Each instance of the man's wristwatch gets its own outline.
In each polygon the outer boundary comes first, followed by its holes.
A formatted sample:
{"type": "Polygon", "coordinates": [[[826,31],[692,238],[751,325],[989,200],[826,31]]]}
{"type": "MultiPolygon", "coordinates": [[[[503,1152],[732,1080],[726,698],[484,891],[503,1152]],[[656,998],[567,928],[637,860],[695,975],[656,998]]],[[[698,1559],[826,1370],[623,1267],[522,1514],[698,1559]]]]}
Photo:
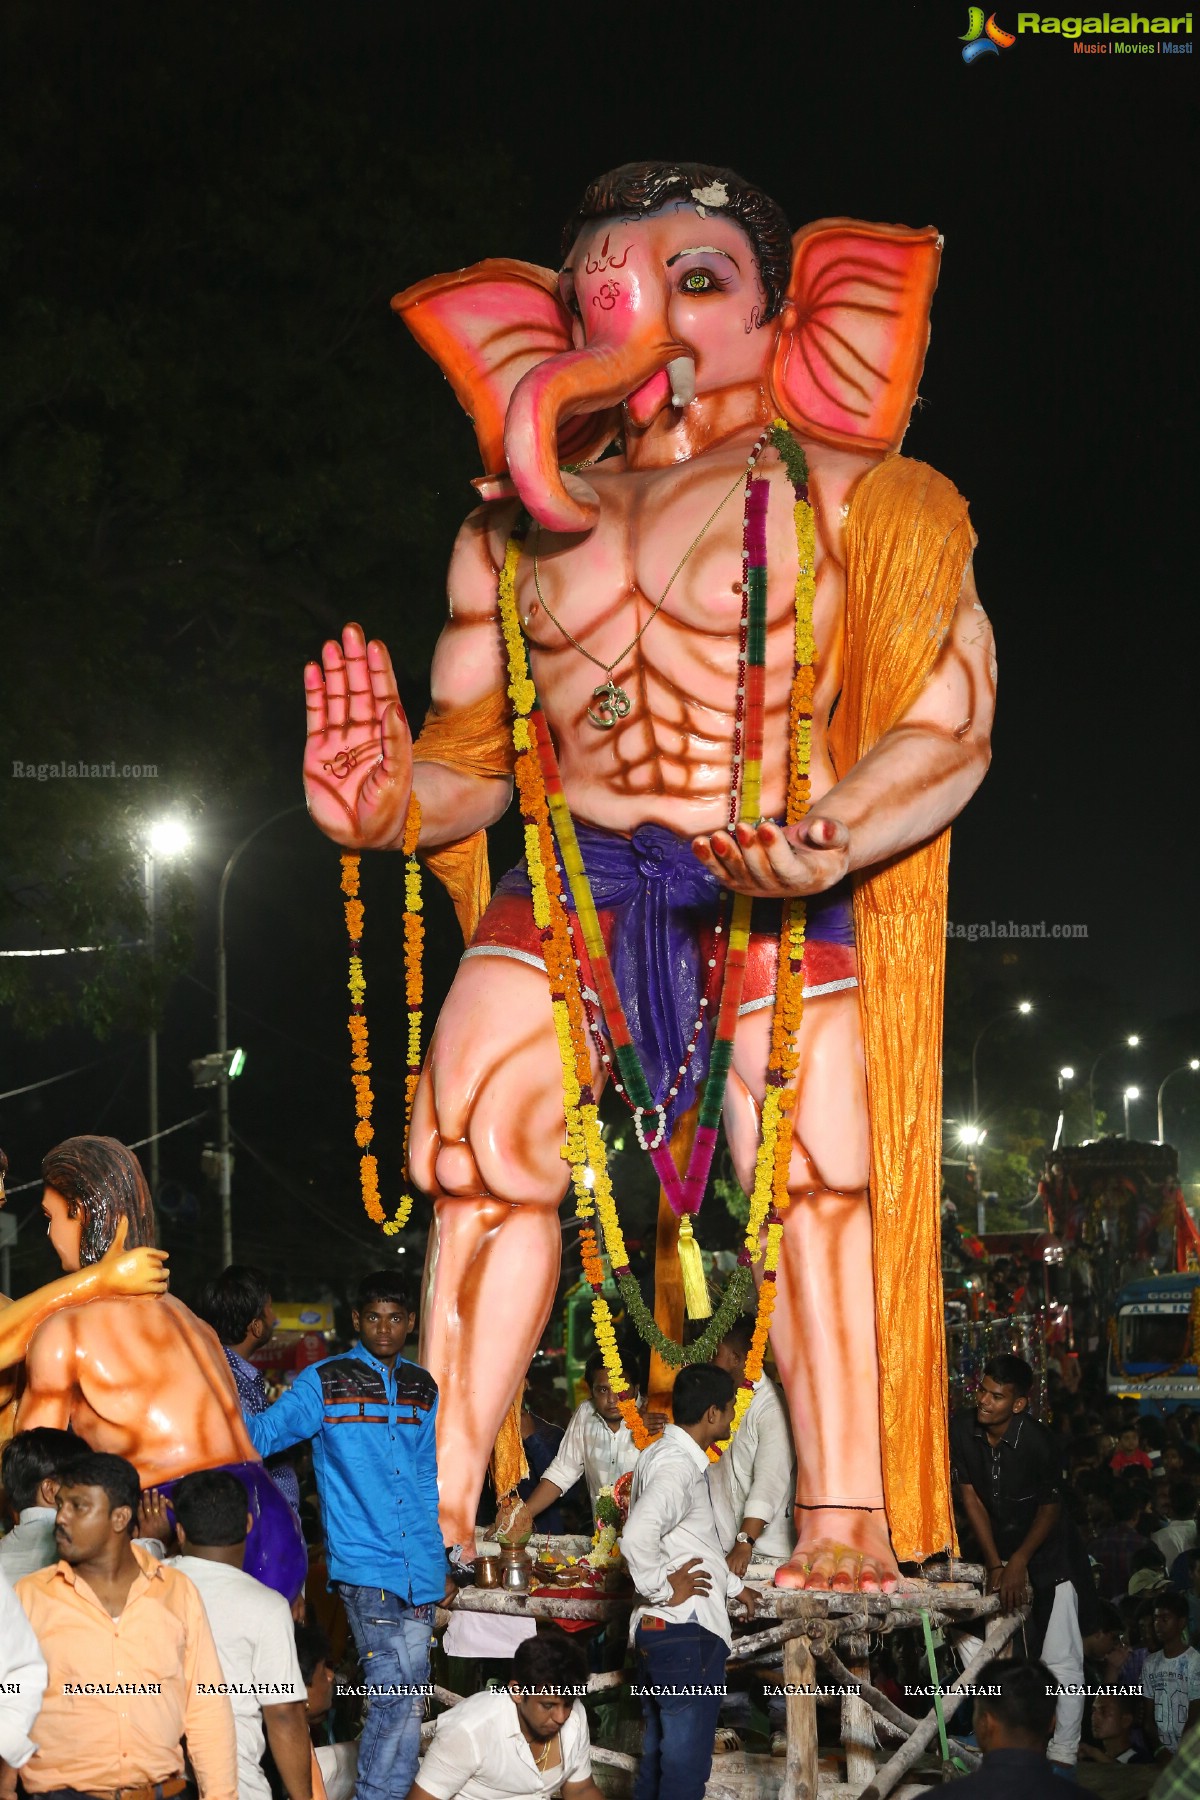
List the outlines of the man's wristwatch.
{"type": "Polygon", "coordinates": [[[739,1530],[734,1541],[752,1548],[756,1540],[743,1530],[739,1530]]]}

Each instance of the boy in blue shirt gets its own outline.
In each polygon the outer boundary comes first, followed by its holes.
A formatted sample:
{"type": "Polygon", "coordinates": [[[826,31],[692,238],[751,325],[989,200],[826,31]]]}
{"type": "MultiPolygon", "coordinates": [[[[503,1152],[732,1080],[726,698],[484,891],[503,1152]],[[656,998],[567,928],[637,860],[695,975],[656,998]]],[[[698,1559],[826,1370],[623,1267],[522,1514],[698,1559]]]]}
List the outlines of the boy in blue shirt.
{"type": "Polygon", "coordinates": [[[330,1574],[342,1597],[370,1692],[358,1759],[357,1800],[388,1800],[407,1793],[415,1778],[435,1604],[454,1593],[439,1524],[435,1437],[438,1391],[432,1375],[399,1354],[416,1321],[411,1296],[399,1276],[385,1270],[364,1278],[358,1289],[352,1320],[360,1341],[348,1351],[305,1369],[278,1402],[245,1424],[263,1458],[311,1438],[330,1574]]]}

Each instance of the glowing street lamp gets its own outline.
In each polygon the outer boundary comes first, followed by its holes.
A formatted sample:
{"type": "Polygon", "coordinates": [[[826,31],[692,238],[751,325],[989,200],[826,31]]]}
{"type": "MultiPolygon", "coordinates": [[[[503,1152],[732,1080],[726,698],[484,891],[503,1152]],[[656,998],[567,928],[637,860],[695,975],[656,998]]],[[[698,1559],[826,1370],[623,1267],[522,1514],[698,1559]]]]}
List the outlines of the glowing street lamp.
{"type": "Polygon", "coordinates": [[[1163,1093],[1168,1083],[1175,1075],[1189,1071],[1194,1073],[1200,1070],[1200,1058],[1190,1058],[1187,1063],[1168,1072],[1159,1086],[1157,1094],[1157,1136],[1160,1143],[1165,1142],[1163,1118],[1163,1093]]]}
{"type": "Polygon", "coordinates": [[[986,1139],[987,1130],[973,1123],[964,1123],[958,1127],[957,1133],[959,1141],[967,1150],[966,1164],[969,1183],[974,1187],[976,1198],[976,1230],[982,1236],[986,1228],[986,1210],[976,1153],[986,1139]]]}
{"type": "Polygon", "coordinates": [[[1130,1135],[1129,1104],[1131,1100],[1137,1100],[1140,1096],[1140,1088],[1136,1086],[1127,1086],[1123,1091],[1124,1117],[1124,1134],[1127,1139],[1130,1135]]]}
{"type": "Polygon", "coordinates": [[[1064,1128],[1065,1112],[1064,1090],[1066,1085],[1074,1080],[1076,1072],[1072,1065],[1064,1065],[1058,1070],[1059,1113],[1053,1142],[1051,1150],[1056,1150],[1059,1146],[1064,1128]]]}

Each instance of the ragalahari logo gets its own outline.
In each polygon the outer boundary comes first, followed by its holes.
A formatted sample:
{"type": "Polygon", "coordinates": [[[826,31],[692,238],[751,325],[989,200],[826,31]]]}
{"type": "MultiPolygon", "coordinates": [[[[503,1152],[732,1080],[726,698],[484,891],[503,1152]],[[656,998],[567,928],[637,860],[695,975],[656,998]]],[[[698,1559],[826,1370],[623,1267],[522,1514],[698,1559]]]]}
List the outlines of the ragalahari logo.
{"type": "Polygon", "coordinates": [[[994,12],[986,17],[981,6],[969,6],[969,30],[960,40],[963,44],[962,57],[969,64],[986,54],[998,54],[999,50],[1012,47],[1016,40],[1014,35],[1003,30],[997,23],[994,12]]]}

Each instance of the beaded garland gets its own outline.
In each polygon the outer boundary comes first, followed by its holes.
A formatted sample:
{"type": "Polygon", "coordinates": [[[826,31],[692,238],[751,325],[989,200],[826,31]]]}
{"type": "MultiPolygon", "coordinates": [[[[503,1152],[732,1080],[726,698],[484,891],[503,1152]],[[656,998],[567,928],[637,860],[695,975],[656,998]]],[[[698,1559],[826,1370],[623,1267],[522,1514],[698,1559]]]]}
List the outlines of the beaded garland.
{"type": "MultiPolygon", "coordinates": [[[[360,1186],[364,1207],[369,1217],[389,1235],[396,1235],[407,1225],[413,1206],[412,1192],[405,1192],[391,1219],[387,1218],[380,1198],[377,1157],[369,1150],[375,1134],[372,1119],[374,1093],[370,1085],[369,1037],[365,1009],[366,981],[360,949],[366,911],[360,898],[360,857],[356,852],[340,857],[344,913],[350,948],[348,988],[352,1004],[348,1025],[352,1051],[351,1074],[357,1119],[354,1138],[360,1150],[360,1186]]],[[[422,952],[424,935],[420,864],[415,857],[421,822],[421,809],[414,793],[406,820],[402,845],[405,857],[404,966],[408,1014],[403,1143],[403,1180],[408,1181],[408,1147],[414,1096],[420,1075],[423,992],[422,952]]]]}
{"type": "MultiPolygon", "coordinates": [[[[590,1080],[587,1013],[563,895],[551,821],[567,815],[560,847],[569,870],[578,853],[559,783],[546,781],[545,751],[553,748],[532,680],[516,602],[515,581],[523,540],[516,534],[509,541],[498,591],[514,711],[513,740],[535,920],[542,935],[562,1067],[567,1140],[562,1153],[571,1166],[585,1278],[593,1288],[593,1322],[610,1380],[637,1441],[647,1437],[624,1377],[608,1304],[600,1292],[604,1267],[591,1220],[598,1212],[610,1263],[634,1324],[665,1360],[675,1365],[707,1359],[740,1309],[753,1265],[762,1256],[762,1276],[755,1332],[736,1402],[732,1430],[737,1430],[760,1376],[774,1303],[790,1155],[790,1133],[782,1129],[790,1113],[797,1058],[795,1036],[802,1013],[805,904],[799,897],[786,903],[781,934],[772,1037],[759,1147],[744,1246],[716,1314],[701,1339],[684,1348],[666,1337],[648,1312],[628,1264],[590,1080]],[[590,1164],[594,1190],[583,1178],[590,1164]]],[[[748,460],[751,472],[767,440],[776,448],[793,486],[798,565],[795,593],[795,669],[789,706],[791,734],[786,822],[796,823],[808,808],[814,654],[815,532],[804,454],[784,420],[775,420],[748,460]]],[[[739,677],[734,739],[735,796],[731,796],[731,816],[756,817],[761,793],[761,693],[765,674],[766,512],[768,484],[749,478],[743,552],[743,627],[739,634],[739,677]]],[[[599,988],[607,958],[592,903],[593,932],[586,923],[586,873],[573,895],[599,988]]],[[[637,1064],[650,1106],[635,1088],[632,1102],[643,1111],[656,1109],[637,1064]]],[[[600,991],[610,1033],[615,1022],[600,991]]],[[[651,1150],[660,1150],[665,1133],[661,1126],[651,1150]]],[[[732,922],[726,959],[734,948],[732,922]]],[[[617,1060],[622,1075],[633,1065],[617,1060]]]]}
{"type": "MultiPolygon", "coordinates": [[[[638,1142],[650,1155],[671,1208],[677,1216],[695,1215],[700,1210],[715,1153],[745,975],[752,911],[751,895],[734,894],[727,937],[721,920],[717,925],[718,940],[708,961],[709,975],[720,967],[716,950],[724,949],[718,1014],[698,1121],[685,1172],[681,1176],[671,1154],[667,1128],[667,1102],[676,1098],[700,1035],[712,996],[705,992],[687,1050],[664,1103],[656,1103],[635,1049],[607,950],[569,807],[566,803],[552,739],[539,712],[536,745],[553,826],[591,965],[615,1065],[615,1089],[631,1107],[638,1142]],[[648,1139],[642,1119],[648,1115],[657,1120],[654,1135],[648,1139]]],[[[759,817],[765,692],[766,601],[766,515],[770,484],[754,478],[754,470],[772,435],[764,431],[748,455],[744,515],[738,674],[730,803],[731,819],[755,823],[759,817]]]]}

